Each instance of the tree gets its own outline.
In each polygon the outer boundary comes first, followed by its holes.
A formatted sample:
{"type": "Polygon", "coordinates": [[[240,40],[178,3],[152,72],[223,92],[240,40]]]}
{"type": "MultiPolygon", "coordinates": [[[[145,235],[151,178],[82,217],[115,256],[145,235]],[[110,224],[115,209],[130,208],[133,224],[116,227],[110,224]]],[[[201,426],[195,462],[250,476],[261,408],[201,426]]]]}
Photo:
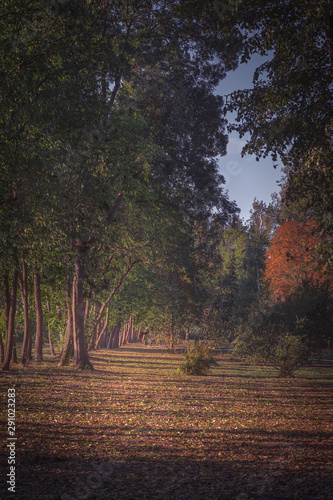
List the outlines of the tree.
{"type": "MultiPolygon", "coordinates": [[[[332,133],[333,101],[332,86],[333,64],[333,13],[331,0],[307,0],[303,1],[285,0],[278,2],[274,0],[251,0],[237,2],[236,8],[226,13],[222,8],[222,14],[232,24],[237,33],[242,32],[243,43],[242,62],[247,62],[253,53],[265,55],[268,59],[256,69],[253,81],[253,88],[232,93],[227,106],[228,111],[237,111],[236,123],[228,127],[238,131],[241,137],[247,132],[251,135],[242,153],[256,154],[257,159],[271,154],[274,163],[281,158],[285,168],[287,195],[289,199],[305,199],[308,207],[317,212],[327,239],[321,253],[329,268],[332,263],[332,254],[330,248],[333,233],[332,216],[332,188],[333,184],[332,169],[332,133]]],[[[216,4],[223,6],[223,2],[216,4]]]]}
{"type": "Polygon", "coordinates": [[[271,152],[275,160],[278,154],[285,160],[297,161],[302,159],[321,146],[328,152],[333,100],[329,89],[332,81],[333,55],[333,16],[331,4],[328,0],[298,2],[287,0],[280,2],[272,1],[252,0],[248,2],[239,2],[234,17],[236,27],[243,30],[243,46],[242,61],[247,63],[252,53],[270,54],[269,60],[263,63],[255,72],[253,90],[236,91],[232,96],[229,107],[237,110],[240,124],[233,127],[242,135],[248,130],[251,134],[251,138],[243,151],[263,156],[271,152]]]}
{"type": "Polygon", "coordinates": [[[318,228],[318,224],[312,221],[302,222],[288,221],[281,225],[276,234],[272,240],[271,245],[266,254],[266,265],[265,278],[271,288],[275,300],[279,299],[286,300],[290,294],[304,283],[308,282],[314,285],[322,285],[330,279],[323,272],[323,268],[314,264],[313,258],[319,239],[318,228]]]}
{"type": "Polygon", "coordinates": [[[255,199],[253,203],[250,220],[245,224],[235,217],[226,227],[220,227],[219,236],[219,258],[214,261],[214,274],[207,273],[206,284],[208,296],[205,318],[205,329],[209,332],[209,336],[216,341],[231,342],[235,337],[236,333],[253,309],[259,310],[261,302],[265,300],[267,289],[263,280],[263,273],[265,265],[265,253],[276,228],[276,207],[274,202],[268,205],[255,199]]]}
{"type": "Polygon", "coordinates": [[[2,370],[8,371],[9,370],[13,355],[13,350],[15,339],[15,318],[17,302],[17,288],[19,272],[16,268],[13,274],[12,285],[11,290],[9,289],[8,276],[5,280],[5,291],[6,303],[5,305],[6,323],[5,350],[4,355],[4,359],[2,367],[2,370]]]}
{"type": "Polygon", "coordinates": [[[244,257],[246,249],[246,243],[247,239],[246,230],[239,219],[235,218],[227,228],[220,228],[219,235],[219,242],[218,246],[219,254],[217,260],[213,261],[214,267],[206,274],[207,298],[205,306],[204,325],[204,331],[208,337],[218,343],[229,343],[234,337],[236,328],[242,313],[239,300],[241,282],[244,276],[244,257]]]}

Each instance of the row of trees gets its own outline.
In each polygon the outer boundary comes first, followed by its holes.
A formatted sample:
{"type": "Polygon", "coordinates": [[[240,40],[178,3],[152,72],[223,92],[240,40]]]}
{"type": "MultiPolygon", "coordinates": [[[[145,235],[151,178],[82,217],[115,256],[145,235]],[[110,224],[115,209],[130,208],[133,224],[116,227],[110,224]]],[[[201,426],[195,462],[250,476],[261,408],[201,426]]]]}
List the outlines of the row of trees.
{"type": "Polygon", "coordinates": [[[218,315],[215,338],[220,338],[223,342],[232,341],[234,347],[233,354],[236,358],[244,358],[256,362],[260,361],[272,364],[278,368],[281,376],[292,375],[294,371],[308,362],[311,357],[321,356],[322,350],[331,347],[333,326],[333,278],[322,258],[321,249],[326,244],[325,235],[313,211],[302,212],[302,220],[298,220],[300,216],[299,206],[286,208],[283,201],[275,197],[272,203],[268,205],[255,200],[250,220],[247,226],[239,222],[222,231],[220,250],[222,261],[219,278],[220,287],[219,292],[220,303],[216,311],[218,315]]]}
{"type": "Polygon", "coordinates": [[[170,329],[185,316],[198,315],[195,281],[201,265],[196,255],[207,251],[209,233],[214,224],[224,227],[233,217],[237,208],[222,191],[223,178],[218,174],[217,156],[225,154],[227,139],[222,111],[223,100],[212,92],[228,68],[236,64],[237,46],[228,51],[221,46],[229,43],[222,35],[213,11],[190,2],[168,1],[163,2],[54,0],[49,2],[8,1],[2,3],[0,20],[1,72],[0,132],[1,200],[1,273],[4,281],[6,330],[2,369],[9,369],[13,354],[18,287],[24,314],[22,364],[26,363],[31,355],[32,296],[35,300],[35,360],[41,361],[46,312],[54,333],[61,323],[67,334],[62,360],[66,359],[72,335],[75,368],[91,367],[86,345],[94,346],[101,334],[100,327],[109,321],[114,325],[127,322],[130,315],[142,319],[148,316],[153,325],[170,323],[170,329]],[[196,250],[199,228],[204,226],[205,239],[196,250]],[[90,302],[95,304],[95,314],[88,314],[90,302]]]}

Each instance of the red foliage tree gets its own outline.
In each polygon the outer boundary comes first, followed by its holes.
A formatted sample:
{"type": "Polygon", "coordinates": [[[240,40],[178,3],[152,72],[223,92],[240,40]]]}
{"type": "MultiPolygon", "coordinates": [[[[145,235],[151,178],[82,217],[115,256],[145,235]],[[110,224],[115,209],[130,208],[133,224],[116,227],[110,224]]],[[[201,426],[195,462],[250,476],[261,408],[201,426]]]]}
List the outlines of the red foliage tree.
{"type": "Polygon", "coordinates": [[[318,223],[311,221],[304,223],[300,222],[290,221],[281,225],[272,241],[269,249],[266,253],[266,265],[265,278],[269,283],[275,299],[285,300],[288,296],[305,282],[318,286],[324,284],[327,280],[327,276],[325,276],[322,267],[314,262],[315,249],[321,241],[318,232],[318,223]]]}

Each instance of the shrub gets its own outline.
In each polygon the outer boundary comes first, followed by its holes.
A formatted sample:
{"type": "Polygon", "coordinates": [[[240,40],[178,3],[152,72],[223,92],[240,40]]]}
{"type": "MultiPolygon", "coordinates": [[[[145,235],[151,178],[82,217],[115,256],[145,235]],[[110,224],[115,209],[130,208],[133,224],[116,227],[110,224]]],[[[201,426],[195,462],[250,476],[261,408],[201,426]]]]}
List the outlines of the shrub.
{"type": "Polygon", "coordinates": [[[303,286],[294,293],[290,295],[286,301],[277,301],[266,313],[255,315],[244,331],[237,339],[233,355],[237,358],[244,358],[253,362],[262,362],[271,364],[280,370],[280,376],[290,376],[300,367],[308,364],[310,356],[320,352],[322,348],[326,346],[331,336],[332,328],[332,302],[330,297],[326,294],[325,290],[314,287],[303,286]]]}
{"type": "Polygon", "coordinates": [[[193,348],[188,350],[185,356],[185,360],[184,364],[180,367],[179,371],[188,375],[205,375],[209,370],[212,366],[217,365],[217,364],[213,357],[211,350],[207,345],[203,344],[198,344],[193,348]]]}
{"type": "Polygon", "coordinates": [[[280,369],[280,377],[285,377],[292,376],[297,369],[307,364],[309,355],[309,348],[308,343],[305,337],[301,337],[297,335],[287,333],[284,335],[280,336],[276,345],[272,358],[273,364],[280,369]]]}

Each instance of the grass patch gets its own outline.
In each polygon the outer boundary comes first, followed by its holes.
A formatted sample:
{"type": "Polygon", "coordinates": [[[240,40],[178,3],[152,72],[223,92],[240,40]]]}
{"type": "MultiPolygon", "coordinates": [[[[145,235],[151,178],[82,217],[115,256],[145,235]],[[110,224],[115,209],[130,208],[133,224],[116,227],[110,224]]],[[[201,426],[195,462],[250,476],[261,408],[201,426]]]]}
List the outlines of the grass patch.
{"type": "MultiPolygon", "coordinates": [[[[71,498],[122,499],[186,499],[275,498],[329,499],[333,486],[332,418],[333,398],[333,364],[317,364],[300,370],[294,379],[279,379],[274,367],[246,365],[222,355],[217,357],[218,366],[212,368],[211,375],[199,377],[178,375],[177,370],[183,361],[183,356],[170,354],[163,350],[133,345],[113,351],[97,351],[91,356],[95,372],[74,372],[71,367],[57,368],[56,363],[46,356],[46,362],[2,374],[1,393],[5,401],[8,388],[16,384],[16,414],[17,498],[67,500],[71,498]]],[[[7,463],[7,450],[3,446],[1,459],[7,463]]],[[[6,431],[6,420],[2,418],[3,427],[6,431]]]]}

